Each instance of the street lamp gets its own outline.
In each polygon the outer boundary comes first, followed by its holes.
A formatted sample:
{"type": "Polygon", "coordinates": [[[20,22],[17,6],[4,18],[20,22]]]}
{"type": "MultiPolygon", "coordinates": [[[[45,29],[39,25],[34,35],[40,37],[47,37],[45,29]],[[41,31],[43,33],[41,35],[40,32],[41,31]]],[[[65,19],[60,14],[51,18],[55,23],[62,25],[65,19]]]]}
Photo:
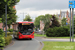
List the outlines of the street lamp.
{"type": "Polygon", "coordinates": [[[27,13],[23,13],[25,12],[19,14],[23,14],[23,22],[24,20],[24,14],[28,14],[27,13]]]}
{"type": "Polygon", "coordinates": [[[6,25],[5,37],[7,37],[7,3],[6,1],[5,10],[5,14],[6,20],[5,18],[6,22],[5,27],[6,25]]]}
{"type": "Polygon", "coordinates": [[[3,15],[3,32],[4,30],[4,13],[3,15]]]}
{"type": "MultiPolygon", "coordinates": [[[[6,20],[5,18],[6,22],[5,27],[6,25],[5,37],[7,37],[7,2],[6,0],[5,11],[5,16],[6,20]]],[[[16,1],[17,3],[17,0],[16,1]]]]}

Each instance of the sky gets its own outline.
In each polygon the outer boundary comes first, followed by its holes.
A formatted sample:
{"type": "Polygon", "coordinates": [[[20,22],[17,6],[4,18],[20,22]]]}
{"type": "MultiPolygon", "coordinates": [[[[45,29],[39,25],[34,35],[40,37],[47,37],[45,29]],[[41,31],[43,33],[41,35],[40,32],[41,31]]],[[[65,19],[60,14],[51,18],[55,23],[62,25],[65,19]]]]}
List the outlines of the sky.
{"type": "Polygon", "coordinates": [[[60,14],[60,10],[63,11],[68,11],[66,10],[70,11],[69,10],[68,6],[69,0],[21,0],[19,1],[21,2],[17,3],[16,8],[17,13],[16,14],[18,17],[17,22],[22,21],[23,21],[23,18],[25,18],[25,15],[29,14],[33,20],[40,15],[51,14],[60,14]],[[24,16],[23,14],[24,12],[24,16]]]}

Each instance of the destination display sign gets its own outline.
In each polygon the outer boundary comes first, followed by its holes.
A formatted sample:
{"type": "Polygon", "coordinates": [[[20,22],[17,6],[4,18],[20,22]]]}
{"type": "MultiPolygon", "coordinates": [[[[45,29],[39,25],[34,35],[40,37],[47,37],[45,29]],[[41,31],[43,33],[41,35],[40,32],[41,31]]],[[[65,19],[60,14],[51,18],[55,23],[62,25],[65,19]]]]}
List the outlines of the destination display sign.
{"type": "Polygon", "coordinates": [[[22,23],[22,25],[30,25],[30,23],[22,23]]]}

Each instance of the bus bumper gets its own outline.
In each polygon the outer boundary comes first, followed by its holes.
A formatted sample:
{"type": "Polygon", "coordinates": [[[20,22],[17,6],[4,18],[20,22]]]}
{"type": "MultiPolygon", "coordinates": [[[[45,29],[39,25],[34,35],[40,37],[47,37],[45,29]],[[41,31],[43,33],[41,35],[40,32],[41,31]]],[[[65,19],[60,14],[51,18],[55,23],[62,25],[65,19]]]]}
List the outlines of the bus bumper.
{"type": "Polygon", "coordinates": [[[19,39],[23,39],[34,38],[34,35],[24,35],[20,36],[19,34],[19,39]]]}

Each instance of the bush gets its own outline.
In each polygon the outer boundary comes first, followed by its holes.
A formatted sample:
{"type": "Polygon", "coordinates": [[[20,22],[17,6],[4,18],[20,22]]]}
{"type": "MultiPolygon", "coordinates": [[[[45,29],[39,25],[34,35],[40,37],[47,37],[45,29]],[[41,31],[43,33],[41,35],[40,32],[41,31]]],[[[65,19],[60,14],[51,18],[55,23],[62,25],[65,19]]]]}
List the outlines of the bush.
{"type": "Polygon", "coordinates": [[[13,29],[8,29],[9,32],[13,32],[13,29]]]}
{"type": "Polygon", "coordinates": [[[0,47],[2,49],[4,48],[4,46],[9,45],[10,42],[12,41],[12,36],[9,36],[13,34],[13,32],[7,32],[7,37],[5,37],[5,33],[4,32],[1,33],[1,31],[0,31],[1,35],[0,35],[0,47]],[[3,47],[2,47],[3,46],[3,47]]]}
{"type": "MultiPolygon", "coordinates": [[[[12,35],[13,35],[13,32],[7,32],[7,36],[12,35]]],[[[5,37],[5,33],[3,33],[4,35],[5,37]]]]}
{"type": "Polygon", "coordinates": [[[7,35],[13,35],[13,32],[8,32],[7,35]]]}
{"type": "Polygon", "coordinates": [[[10,36],[4,37],[5,41],[5,45],[8,45],[12,40],[12,36],[8,35],[10,36]]]}
{"type": "Polygon", "coordinates": [[[0,49],[4,49],[3,48],[5,45],[5,41],[3,31],[4,30],[0,29],[0,49]]]}
{"type": "Polygon", "coordinates": [[[62,27],[56,27],[47,29],[46,34],[46,36],[51,37],[62,37],[69,36],[69,26],[64,26],[62,27]]]}
{"type": "Polygon", "coordinates": [[[13,32],[9,32],[7,33],[7,37],[5,37],[5,34],[1,28],[0,30],[0,49],[3,49],[5,45],[7,45],[11,42],[12,38],[13,37],[9,35],[13,34],[13,32]]]}
{"type": "MultiPolygon", "coordinates": [[[[13,35],[13,33],[13,32],[7,32],[7,36],[12,35],[13,35]]],[[[15,32],[14,33],[18,33],[19,32],[15,32]]],[[[5,33],[4,34],[5,36],[5,33]]]]}

